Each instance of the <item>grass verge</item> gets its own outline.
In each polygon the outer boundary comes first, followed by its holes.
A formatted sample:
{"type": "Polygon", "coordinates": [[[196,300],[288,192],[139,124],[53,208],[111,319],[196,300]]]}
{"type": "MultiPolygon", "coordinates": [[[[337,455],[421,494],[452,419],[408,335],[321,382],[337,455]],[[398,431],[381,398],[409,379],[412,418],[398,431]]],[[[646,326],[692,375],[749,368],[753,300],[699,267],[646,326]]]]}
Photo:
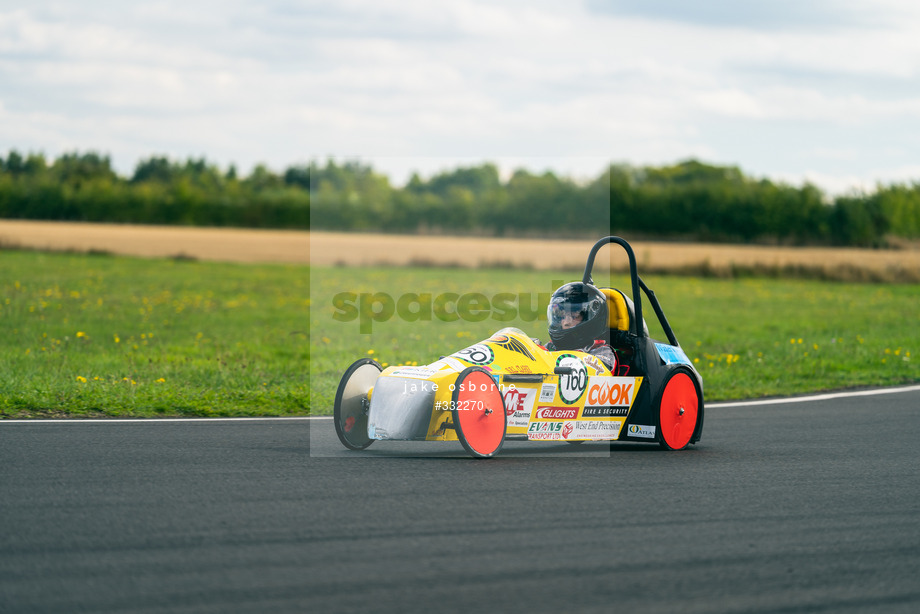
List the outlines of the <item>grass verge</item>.
{"type": "MultiPolygon", "coordinates": [[[[0,251],[0,375],[0,417],[104,417],[304,415],[311,412],[328,415],[341,372],[358,357],[373,356],[385,364],[426,363],[478,341],[505,326],[516,326],[545,341],[546,326],[537,303],[574,274],[537,271],[416,268],[350,268],[229,264],[176,260],[146,260],[120,257],[0,251]],[[516,296],[515,311],[493,309],[477,314],[478,321],[392,317],[371,323],[370,333],[361,333],[361,319],[335,319],[334,297],[342,292],[401,295],[481,294],[493,300],[500,293],[516,296]]],[[[770,279],[706,279],[694,277],[647,276],[683,346],[703,375],[708,401],[791,394],[854,387],[898,384],[920,380],[920,332],[915,323],[920,286],[861,284],[770,279]]],[[[651,320],[654,314],[646,309],[653,336],[665,338],[651,320]]],[[[609,285],[628,289],[626,278],[614,277],[609,285]]]]}
{"type": "MultiPolygon", "coordinates": [[[[706,401],[754,398],[848,388],[899,384],[920,380],[920,330],[915,323],[920,286],[913,284],[879,284],[756,278],[728,279],[651,275],[643,277],[658,297],[676,336],[704,378],[706,401]]],[[[315,409],[326,412],[331,408],[338,380],[345,368],[357,358],[371,356],[386,364],[425,364],[479,341],[503,326],[516,326],[532,336],[547,340],[545,316],[538,309],[539,321],[524,309],[503,320],[495,307],[480,321],[441,322],[436,316],[411,322],[396,315],[378,323],[365,313],[364,325],[371,333],[361,335],[362,316],[346,321],[335,320],[334,296],[345,291],[367,298],[369,310],[383,311],[382,303],[372,303],[371,297],[382,292],[398,301],[399,297],[430,294],[434,304],[443,293],[480,293],[491,299],[503,292],[535,304],[541,292],[545,300],[558,283],[580,278],[580,274],[511,270],[362,268],[313,268],[312,357],[311,382],[315,409]]],[[[666,339],[646,301],[644,314],[654,339],[666,339]]],[[[630,291],[627,277],[616,275],[596,281],[630,291]]]]}
{"type": "Polygon", "coordinates": [[[8,251],[0,253],[0,371],[4,380],[0,397],[0,417],[207,416],[302,415],[308,411],[308,268],[301,266],[260,266],[51,253],[8,251]]]}

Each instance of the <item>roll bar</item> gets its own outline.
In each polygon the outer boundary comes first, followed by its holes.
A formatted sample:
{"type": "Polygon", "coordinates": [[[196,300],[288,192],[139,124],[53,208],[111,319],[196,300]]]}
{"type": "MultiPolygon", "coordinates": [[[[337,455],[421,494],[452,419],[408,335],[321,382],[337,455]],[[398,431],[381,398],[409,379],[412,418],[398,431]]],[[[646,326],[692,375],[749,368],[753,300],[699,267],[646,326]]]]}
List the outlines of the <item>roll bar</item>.
{"type": "Polygon", "coordinates": [[[654,293],[639,276],[634,252],[629,244],[625,239],[615,236],[608,236],[596,242],[589,254],[582,281],[587,284],[594,284],[592,277],[593,268],[596,255],[603,246],[612,243],[619,245],[626,251],[628,257],[633,299],[635,312],[635,327],[637,337],[645,337],[643,322],[640,289],[645,293],[671,345],[680,346],[654,293]]]}

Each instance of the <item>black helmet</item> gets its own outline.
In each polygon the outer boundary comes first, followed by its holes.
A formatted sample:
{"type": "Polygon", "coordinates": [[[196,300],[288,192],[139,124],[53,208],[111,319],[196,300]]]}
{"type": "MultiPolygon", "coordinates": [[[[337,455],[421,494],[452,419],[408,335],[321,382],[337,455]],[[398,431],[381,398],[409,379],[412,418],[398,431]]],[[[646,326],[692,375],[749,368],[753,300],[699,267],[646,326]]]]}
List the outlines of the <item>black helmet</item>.
{"type": "Polygon", "coordinates": [[[608,332],[608,313],[606,297],[594,286],[580,282],[572,282],[561,287],[555,291],[550,299],[547,311],[550,338],[557,349],[564,350],[580,349],[592,344],[596,339],[606,339],[608,332]]]}

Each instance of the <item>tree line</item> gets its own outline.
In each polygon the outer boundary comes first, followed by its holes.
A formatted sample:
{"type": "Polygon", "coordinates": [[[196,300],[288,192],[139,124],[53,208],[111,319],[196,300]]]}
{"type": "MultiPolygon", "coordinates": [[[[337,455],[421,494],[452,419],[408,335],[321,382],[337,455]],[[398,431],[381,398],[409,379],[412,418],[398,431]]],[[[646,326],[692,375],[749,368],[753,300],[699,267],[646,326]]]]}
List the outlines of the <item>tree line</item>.
{"type": "Polygon", "coordinates": [[[605,232],[629,236],[706,241],[868,246],[882,246],[895,239],[920,239],[920,183],[879,185],[875,191],[830,198],[814,185],[795,186],[747,176],[737,167],[709,165],[693,159],[664,167],[610,166],[591,181],[578,181],[549,172],[535,173],[520,168],[504,180],[493,163],[444,171],[426,179],[414,174],[405,186],[393,186],[385,175],[358,161],[292,166],[277,174],[261,164],[242,177],[233,166],[224,171],[200,158],[179,162],[158,155],[139,161],[131,177],[118,176],[108,157],[95,153],[70,153],[49,161],[39,154],[21,155],[13,150],[0,159],[0,218],[304,229],[362,231],[481,234],[499,236],[592,236],[605,232]]]}

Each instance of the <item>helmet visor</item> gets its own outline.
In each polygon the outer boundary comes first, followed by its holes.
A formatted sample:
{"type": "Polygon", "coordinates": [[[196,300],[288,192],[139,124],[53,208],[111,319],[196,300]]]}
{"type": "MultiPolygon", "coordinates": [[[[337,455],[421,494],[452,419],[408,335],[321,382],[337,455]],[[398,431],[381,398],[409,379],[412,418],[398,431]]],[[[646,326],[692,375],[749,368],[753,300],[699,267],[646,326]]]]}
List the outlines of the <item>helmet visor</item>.
{"type": "Polygon", "coordinates": [[[547,317],[551,328],[563,330],[572,328],[590,319],[598,311],[598,302],[596,297],[586,294],[579,294],[563,296],[555,296],[551,298],[547,311],[547,317]]]}

